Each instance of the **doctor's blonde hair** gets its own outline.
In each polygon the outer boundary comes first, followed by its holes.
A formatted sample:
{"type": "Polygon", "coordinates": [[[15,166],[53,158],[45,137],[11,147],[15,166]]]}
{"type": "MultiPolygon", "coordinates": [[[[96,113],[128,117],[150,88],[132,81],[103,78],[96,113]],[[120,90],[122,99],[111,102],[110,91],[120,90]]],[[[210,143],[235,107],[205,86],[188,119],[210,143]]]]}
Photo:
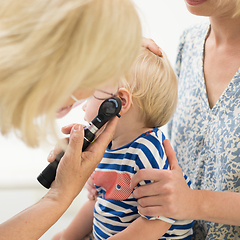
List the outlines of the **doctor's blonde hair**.
{"type": "Polygon", "coordinates": [[[147,49],[146,48],[142,48],[140,53],[126,78],[122,80],[121,86],[127,88],[132,95],[133,104],[137,104],[140,110],[139,115],[140,118],[144,119],[145,123],[145,126],[151,128],[156,127],[160,127],[164,125],[170,120],[174,113],[176,109],[178,96],[178,87],[177,78],[171,65],[164,52],[162,57],[156,55],[147,49]]]}
{"type": "Polygon", "coordinates": [[[130,0],[1,0],[0,19],[0,129],[3,135],[14,129],[26,144],[30,146],[37,146],[42,138],[46,139],[48,133],[55,133],[54,125],[55,113],[74,91],[81,89],[91,90],[103,84],[116,81],[129,70],[139,51],[141,44],[141,25],[135,8],[130,0]]]}

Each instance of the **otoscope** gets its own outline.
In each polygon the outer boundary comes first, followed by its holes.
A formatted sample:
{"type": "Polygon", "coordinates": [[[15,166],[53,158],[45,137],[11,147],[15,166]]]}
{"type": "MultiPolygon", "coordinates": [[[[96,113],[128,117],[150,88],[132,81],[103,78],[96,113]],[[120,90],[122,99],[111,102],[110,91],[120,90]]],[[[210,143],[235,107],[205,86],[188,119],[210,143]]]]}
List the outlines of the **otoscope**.
{"type": "MultiPolygon", "coordinates": [[[[112,118],[116,116],[120,117],[119,113],[121,109],[122,105],[121,104],[121,100],[117,97],[112,97],[107,99],[100,105],[98,113],[96,117],[85,127],[84,128],[84,141],[83,145],[82,150],[83,151],[92,143],[95,137],[95,133],[107,122],[112,118]]],[[[59,163],[65,152],[63,150],[61,153],[57,155],[55,160],[48,165],[37,178],[38,181],[46,188],[50,188],[51,184],[55,180],[56,172],[59,163]]]]}

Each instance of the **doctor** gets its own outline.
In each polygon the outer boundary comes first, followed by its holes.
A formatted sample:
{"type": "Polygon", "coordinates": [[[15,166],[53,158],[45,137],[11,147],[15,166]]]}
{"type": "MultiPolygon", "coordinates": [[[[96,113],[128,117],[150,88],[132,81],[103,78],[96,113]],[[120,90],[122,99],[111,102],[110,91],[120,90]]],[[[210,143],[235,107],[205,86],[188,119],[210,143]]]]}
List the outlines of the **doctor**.
{"type": "MultiPolygon", "coordinates": [[[[15,129],[19,137],[29,146],[37,146],[40,141],[45,139],[49,131],[54,137],[54,120],[56,116],[61,117],[70,111],[74,103],[71,95],[78,99],[84,99],[91,95],[95,89],[117,81],[130,67],[138,53],[141,43],[141,27],[137,13],[130,0],[53,0],[43,1],[33,0],[29,1],[10,0],[1,2],[0,22],[0,129],[2,134],[6,134],[15,129]]],[[[64,213],[81,190],[89,176],[100,161],[107,146],[113,135],[117,119],[113,119],[107,126],[100,138],[85,153],[81,152],[83,141],[83,127],[77,124],[62,130],[66,133],[70,133],[69,145],[57,171],[56,179],[47,194],[38,202],[0,225],[0,239],[19,239],[28,240],[39,239],[64,213]]]]}

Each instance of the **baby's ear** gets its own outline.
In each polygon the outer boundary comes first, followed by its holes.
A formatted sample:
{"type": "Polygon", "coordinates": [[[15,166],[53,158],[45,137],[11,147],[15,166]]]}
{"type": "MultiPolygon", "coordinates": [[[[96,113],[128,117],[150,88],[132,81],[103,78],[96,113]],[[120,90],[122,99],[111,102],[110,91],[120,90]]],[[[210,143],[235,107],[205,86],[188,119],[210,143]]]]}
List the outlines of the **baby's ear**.
{"type": "Polygon", "coordinates": [[[119,88],[118,91],[118,96],[121,100],[122,104],[121,114],[123,114],[127,112],[130,108],[132,104],[132,96],[130,92],[125,88],[119,88]]]}

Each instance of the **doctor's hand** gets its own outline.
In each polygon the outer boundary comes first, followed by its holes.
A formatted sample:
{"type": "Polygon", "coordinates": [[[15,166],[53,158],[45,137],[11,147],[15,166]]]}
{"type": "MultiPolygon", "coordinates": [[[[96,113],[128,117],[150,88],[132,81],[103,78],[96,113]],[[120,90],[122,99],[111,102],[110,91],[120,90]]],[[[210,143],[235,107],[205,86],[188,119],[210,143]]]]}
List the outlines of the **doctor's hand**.
{"type": "Polygon", "coordinates": [[[152,180],[155,182],[142,186],[136,188],[133,193],[133,197],[138,199],[138,209],[141,214],[149,216],[163,216],[172,218],[185,220],[189,219],[193,219],[194,214],[194,210],[197,201],[196,191],[189,188],[186,182],[181,169],[177,162],[176,155],[170,144],[169,140],[165,140],[163,143],[165,151],[169,161],[170,170],[149,169],[145,169],[141,170],[134,175],[132,179],[131,186],[132,188],[136,187],[138,183],[144,180],[152,180]]]}
{"type": "MultiPolygon", "coordinates": [[[[79,193],[94,170],[101,160],[109,142],[111,141],[115,130],[118,118],[116,117],[108,122],[106,127],[100,136],[96,139],[94,143],[89,146],[83,153],[82,148],[84,136],[84,132],[83,127],[79,124],[73,124],[62,128],[62,132],[65,134],[70,134],[69,141],[66,151],[59,164],[57,170],[55,181],[52,183],[50,191],[67,199],[65,201],[72,201],[79,193]]],[[[55,159],[56,155],[62,151],[58,145],[50,154],[47,161],[51,162],[55,159]]]]}

